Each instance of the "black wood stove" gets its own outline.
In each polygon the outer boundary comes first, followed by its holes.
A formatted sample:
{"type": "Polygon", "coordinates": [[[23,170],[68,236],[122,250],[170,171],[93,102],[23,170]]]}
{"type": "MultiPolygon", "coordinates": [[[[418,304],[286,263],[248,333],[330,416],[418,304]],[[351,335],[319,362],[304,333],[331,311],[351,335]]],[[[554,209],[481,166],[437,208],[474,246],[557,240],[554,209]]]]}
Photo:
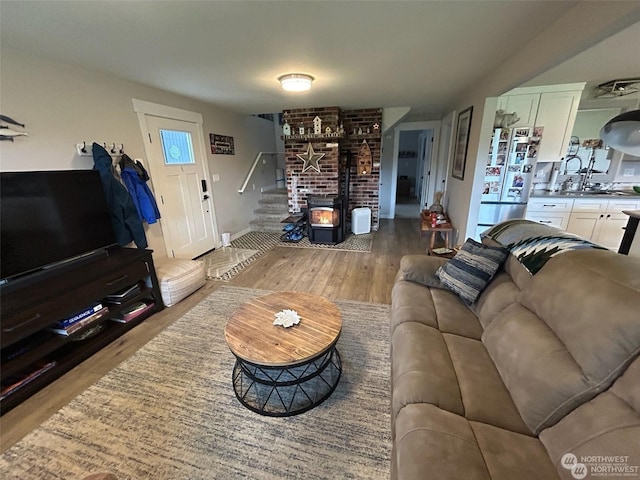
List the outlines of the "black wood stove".
{"type": "Polygon", "coordinates": [[[308,216],[308,238],[311,243],[332,244],[344,242],[346,218],[346,205],[345,198],[341,196],[310,196],[307,198],[308,216]]]}

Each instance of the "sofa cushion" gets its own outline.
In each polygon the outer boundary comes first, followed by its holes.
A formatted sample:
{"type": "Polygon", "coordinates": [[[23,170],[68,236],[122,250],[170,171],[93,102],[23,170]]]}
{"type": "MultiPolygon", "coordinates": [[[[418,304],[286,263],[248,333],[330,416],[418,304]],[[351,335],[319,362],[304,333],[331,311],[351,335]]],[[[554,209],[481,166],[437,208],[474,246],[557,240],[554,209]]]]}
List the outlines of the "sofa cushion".
{"type": "Polygon", "coordinates": [[[415,322],[407,322],[397,326],[392,338],[393,359],[391,376],[392,390],[392,419],[396,416],[401,409],[407,405],[415,403],[429,403],[459,414],[463,414],[464,410],[457,379],[446,344],[442,335],[437,329],[415,322]]]}
{"type": "Polygon", "coordinates": [[[432,289],[431,294],[437,317],[437,326],[440,331],[444,333],[449,333],[480,340],[483,330],[477,318],[471,310],[462,302],[458,296],[447,290],[442,290],[432,289]]]}
{"type": "Polygon", "coordinates": [[[640,310],[639,278],[640,260],[592,249],[567,252],[552,258],[533,278],[530,287],[520,293],[520,304],[512,305],[499,314],[484,331],[483,340],[525,422],[535,434],[555,423],[574,409],[608,388],[640,351],[640,324],[638,314],[640,310]]]}
{"type": "Polygon", "coordinates": [[[592,467],[598,468],[611,466],[611,460],[602,460],[603,456],[627,457],[620,464],[637,470],[629,472],[634,477],[640,474],[640,451],[638,447],[640,436],[640,359],[636,359],[610,389],[574,410],[555,425],[541,432],[540,437],[562,478],[573,479],[567,465],[563,467],[562,460],[566,454],[573,454],[578,461],[586,466],[589,474],[588,478],[601,476],[602,471],[591,472],[592,467]],[[595,472],[601,475],[590,475],[595,472]]]}
{"type": "Polygon", "coordinates": [[[512,279],[512,277],[503,270],[499,272],[481,294],[476,302],[472,307],[473,310],[481,324],[484,330],[496,316],[499,313],[512,304],[517,302],[520,290],[512,279]]]}
{"type": "Polygon", "coordinates": [[[399,414],[396,421],[395,466],[397,477],[406,480],[419,479],[458,480],[462,479],[503,480],[523,479],[532,480],[551,480],[559,478],[538,439],[475,422],[470,422],[462,417],[428,404],[414,404],[403,408],[399,414]]]}
{"type": "Polygon", "coordinates": [[[478,422],[470,422],[471,428],[492,480],[512,480],[516,479],[537,480],[551,480],[559,478],[558,472],[551,461],[543,445],[538,438],[532,437],[478,422]]]}
{"type": "Polygon", "coordinates": [[[448,290],[440,289],[429,289],[417,283],[398,279],[392,290],[392,300],[390,328],[393,333],[397,325],[407,322],[416,322],[436,328],[441,331],[480,339],[483,331],[477,318],[469,308],[462,302],[458,296],[448,290]]]}
{"type": "Polygon", "coordinates": [[[491,480],[469,422],[462,417],[429,404],[411,404],[401,410],[396,421],[395,461],[398,479],[407,480],[422,480],[427,479],[450,480],[491,480]]]}
{"type": "Polygon", "coordinates": [[[469,238],[455,256],[448,262],[438,269],[436,275],[445,286],[460,296],[463,301],[469,305],[473,303],[491,280],[507,256],[508,251],[501,247],[491,247],[477,242],[469,238]]]}
{"type": "Polygon", "coordinates": [[[523,421],[483,344],[479,341],[451,334],[442,334],[444,338],[455,372],[461,394],[465,419],[482,422],[521,433],[531,435],[530,431],[523,421]]]}
{"type": "Polygon", "coordinates": [[[432,327],[437,328],[437,321],[435,307],[430,290],[419,284],[402,280],[398,280],[395,284],[392,290],[392,295],[390,327],[392,334],[398,325],[407,322],[418,322],[432,327]]]}
{"type": "Polygon", "coordinates": [[[524,421],[533,433],[537,434],[544,428],[554,423],[571,409],[573,401],[587,401],[576,396],[590,388],[580,369],[562,343],[548,326],[531,311],[516,303],[508,307],[495,318],[483,333],[482,339],[524,421]]]}
{"type": "Polygon", "coordinates": [[[567,348],[593,385],[603,382],[608,386],[640,351],[640,259],[619,255],[611,255],[608,251],[588,250],[568,252],[553,258],[545,269],[537,274],[531,287],[523,292],[520,300],[523,305],[536,313],[553,331],[567,348]],[[562,296],[556,293],[561,286],[563,290],[562,296]]]}
{"type": "Polygon", "coordinates": [[[414,282],[428,287],[441,288],[445,288],[435,274],[440,267],[446,263],[448,259],[424,255],[406,255],[401,258],[400,267],[400,272],[404,280],[414,282]]]}

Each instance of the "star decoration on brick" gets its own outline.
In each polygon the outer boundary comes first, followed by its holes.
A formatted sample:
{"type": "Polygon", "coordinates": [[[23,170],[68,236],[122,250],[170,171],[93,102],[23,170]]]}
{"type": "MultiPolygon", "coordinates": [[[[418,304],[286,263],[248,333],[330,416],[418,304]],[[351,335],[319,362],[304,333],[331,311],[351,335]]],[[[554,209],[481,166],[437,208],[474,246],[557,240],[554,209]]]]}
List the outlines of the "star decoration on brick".
{"type": "Polygon", "coordinates": [[[310,142],[308,145],[307,152],[304,154],[296,154],[297,157],[304,162],[302,171],[303,173],[311,169],[315,169],[320,174],[320,169],[318,163],[326,154],[324,153],[316,153],[313,148],[310,142]]]}

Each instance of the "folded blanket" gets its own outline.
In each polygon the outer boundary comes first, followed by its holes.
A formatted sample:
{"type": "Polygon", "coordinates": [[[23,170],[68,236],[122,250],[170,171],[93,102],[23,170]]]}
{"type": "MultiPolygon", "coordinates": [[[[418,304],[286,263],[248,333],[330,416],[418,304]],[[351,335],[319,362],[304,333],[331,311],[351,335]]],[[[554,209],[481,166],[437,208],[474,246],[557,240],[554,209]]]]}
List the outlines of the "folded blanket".
{"type": "Polygon", "coordinates": [[[481,238],[489,238],[508,249],[532,275],[538,272],[551,257],[567,251],[590,248],[605,249],[605,248],[573,234],[539,223],[527,220],[518,219],[504,222],[494,226],[481,234],[481,238]]]}

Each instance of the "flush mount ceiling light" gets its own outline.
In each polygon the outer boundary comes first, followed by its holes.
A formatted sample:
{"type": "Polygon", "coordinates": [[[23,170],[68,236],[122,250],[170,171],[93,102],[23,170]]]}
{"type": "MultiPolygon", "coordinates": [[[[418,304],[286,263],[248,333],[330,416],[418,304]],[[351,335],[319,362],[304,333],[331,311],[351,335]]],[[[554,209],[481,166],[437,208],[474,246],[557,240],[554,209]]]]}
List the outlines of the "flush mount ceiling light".
{"type": "Polygon", "coordinates": [[[293,74],[287,74],[280,77],[278,79],[280,82],[282,87],[285,91],[294,92],[300,92],[309,90],[314,79],[311,75],[295,73],[293,74]]]}
{"type": "Polygon", "coordinates": [[[603,126],[600,132],[600,137],[611,147],[621,152],[636,156],[640,156],[640,110],[635,110],[623,113],[613,118],[603,126]]]}

